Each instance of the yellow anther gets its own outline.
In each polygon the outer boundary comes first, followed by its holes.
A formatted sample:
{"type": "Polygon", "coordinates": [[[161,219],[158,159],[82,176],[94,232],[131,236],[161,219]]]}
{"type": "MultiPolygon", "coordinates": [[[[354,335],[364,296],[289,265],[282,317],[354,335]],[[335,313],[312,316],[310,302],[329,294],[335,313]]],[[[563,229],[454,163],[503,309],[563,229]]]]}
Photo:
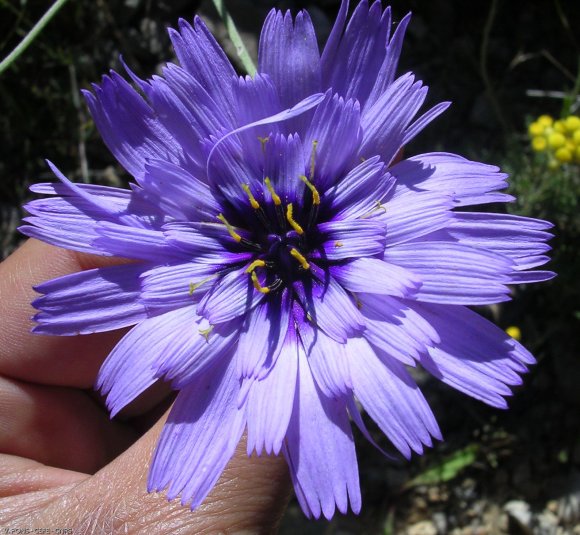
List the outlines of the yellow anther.
{"type": "Polygon", "coordinates": [[[214,275],[207,277],[196,283],[191,282],[189,285],[189,295],[193,295],[194,292],[200,287],[208,281],[215,277],[215,275],[214,275]]]}
{"type": "Polygon", "coordinates": [[[360,215],[360,219],[365,219],[369,217],[375,213],[376,212],[380,210],[383,212],[387,211],[386,207],[379,201],[375,201],[375,205],[373,209],[366,213],[361,216],[360,215]]]}
{"type": "Polygon", "coordinates": [[[290,251],[291,256],[293,256],[300,264],[303,269],[307,270],[311,267],[307,260],[296,248],[291,248],[290,251]]]}
{"type": "Polygon", "coordinates": [[[266,187],[270,193],[273,201],[276,206],[277,204],[277,206],[281,204],[281,200],[279,196],[276,193],[273,187],[269,178],[270,177],[266,177],[264,181],[266,187]]]}
{"type": "Polygon", "coordinates": [[[286,217],[287,221],[298,234],[301,235],[305,232],[304,231],[300,225],[293,219],[293,206],[290,202],[287,206],[286,217]]]}
{"type": "Polygon", "coordinates": [[[316,205],[320,205],[320,197],[319,193],[313,184],[308,180],[306,176],[302,175],[301,174],[300,178],[311,191],[312,192],[313,200],[313,204],[316,205]]]}
{"type": "Polygon", "coordinates": [[[199,329],[199,334],[203,336],[205,339],[207,344],[208,342],[209,344],[209,336],[212,331],[213,331],[214,327],[215,326],[211,325],[206,329],[199,329]]]}
{"type": "Polygon", "coordinates": [[[310,179],[313,180],[314,178],[315,166],[316,152],[318,143],[317,139],[312,142],[312,149],[310,163],[310,179]]]}
{"type": "Polygon", "coordinates": [[[269,137],[262,137],[258,136],[258,139],[261,145],[262,151],[265,152],[265,146],[268,141],[269,141],[269,137]]]}
{"type": "Polygon", "coordinates": [[[262,286],[259,281],[257,277],[257,275],[255,271],[254,270],[251,274],[251,279],[255,289],[260,292],[264,294],[266,294],[270,292],[270,288],[262,286]]]}
{"type": "Polygon", "coordinates": [[[266,265],[265,261],[261,260],[262,259],[257,259],[250,264],[246,270],[246,273],[252,273],[255,269],[259,267],[263,267],[266,265]]]}
{"type": "Polygon", "coordinates": [[[345,244],[341,241],[335,241],[334,246],[337,248],[343,247],[344,245],[345,244]]]}
{"type": "Polygon", "coordinates": [[[242,239],[242,237],[236,232],[234,227],[227,221],[224,215],[220,213],[217,217],[217,219],[221,221],[226,227],[229,233],[234,240],[239,243],[242,239]]]}
{"type": "Polygon", "coordinates": [[[242,188],[246,193],[253,209],[259,209],[260,205],[252,193],[248,184],[242,184],[242,188]]]}

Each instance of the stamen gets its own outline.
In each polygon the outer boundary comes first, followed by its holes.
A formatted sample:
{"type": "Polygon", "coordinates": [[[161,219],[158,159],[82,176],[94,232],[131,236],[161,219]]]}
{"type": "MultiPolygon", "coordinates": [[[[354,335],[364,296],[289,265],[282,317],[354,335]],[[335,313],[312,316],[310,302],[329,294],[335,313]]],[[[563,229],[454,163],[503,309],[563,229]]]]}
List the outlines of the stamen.
{"type": "Polygon", "coordinates": [[[200,329],[198,330],[199,334],[203,336],[205,339],[207,344],[208,342],[209,344],[209,336],[212,331],[213,331],[214,327],[214,325],[210,325],[207,329],[200,329]]]}
{"type": "Polygon", "coordinates": [[[258,136],[258,139],[261,145],[262,150],[265,154],[265,146],[268,141],[269,141],[269,137],[262,137],[258,136]]]}
{"type": "Polygon", "coordinates": [[[288,222],[295,231],[300,235],[304,234],[304,230],[302,228],[293,218],[293,207],[292,203],[287,204],[286,218],[288,222]]]}
{"type": "Polygon", "coordinates": [[[279,196],[276,193],[272,185],[269,177],[266,177],[264,181],[265,184],[272,197],[273,203],[277,206],[281,205],[281,200],[279,196]]]}
{"type": "Polygon", "coordinates": [[[387,210],[385,206],[379,201],[375,201],[375,206],[368,212],[359,217],[361,218],[359,219],[365,219],[369,217],[375,213],[376,212],[380,210],[385,213],[387,210]]]}
{"type": "Polygon", "coordinates": [[[224,215],[220,213],[217,217],[217,219],[221,221],[226,227],[229,233],[234,240],[238,243],[242,241],[242,236],[236,232],[234,227],[227,221],[224,215]]]}
{"type": "Polygon", "coordinates": [[[189,294],[191,297],[195,291],[196,290],[208,281],[216,277],[214,276],[216,275],[212,275],[208,277],[207,277],[196,283],[191,282],[189,285],[189,294]]]}
{"type": "Polygon", "coordinates": [[[311,267],[307,260],[296,248],[291,248],[290,251],[291,256],[293,256],[300,264],[303,269],[307,270],[311,267]]]}
{"type": "Polygon", "coordinates": [[[335,241],[334,246],[337,248],[343,247],[344,245],[345,244],[341,241],[335,241]]]}
{"type": "Polygon", "coordinates": [[[299,178],[304,182],[307,187],[311,190],[313,198],[313,205],[320,205],[320,195],[318,191],[312,183],[312,182],[308,180],[306,176],[302,175],[299,178]]]}
{"type": "Polygon", "coordinates": [[[314,179],[316,152],[318,143],[317,139],[312,142],[312,148],[310,164],[310,180],[314,179]]]}
{"type": "Polygon", "coordinates": [[[260,283],[257,277],[256,271],[252,271],[251,275],[251,279],[256,290],[264,294],[266,294],[270,292],[270,288],[268,287],[263,287],[260,283]]]}
{"type": "Polygon", "coordinates": [[[265,267],[267,263],[263,260],[259,259],[257,259],[250,264],[246,270],[246,273],[251,274],[256,268],[261,267],[265,267]]]}
{"type": "Polygon", "coordinates": [[[246,193],[251,204],[252,208],[256,210],[260,208],[260,205],[252,193],[248,184],[242,184],[241,186],[242,188],[246,193]]]}

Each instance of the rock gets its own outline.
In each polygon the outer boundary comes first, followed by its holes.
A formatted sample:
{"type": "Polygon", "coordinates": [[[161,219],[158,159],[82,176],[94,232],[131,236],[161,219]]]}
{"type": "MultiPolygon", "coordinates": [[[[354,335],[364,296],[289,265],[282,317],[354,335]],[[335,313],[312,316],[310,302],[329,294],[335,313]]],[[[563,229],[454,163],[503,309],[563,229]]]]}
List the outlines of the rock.
{"type": "Polygon", "coordinates": [[[558,531],[558,518],[554,514],[549,511],[545,510],[536,517],[536,525],[533,531],[534,535],[557,535],[558,531]]]}
{"type": "Polygon", "coordinates": [[[434,523],[430,520],[426,520],[417,523],[411,526],[407,530],[407,535],[437,535],[438,533],[437,529],[434,523]]]}
{"type": "Polygon", "coordinates": [[[529,503],[519,500],[513,500],[504,504],[504,510],[523,532],[531,534],[532,514],[529,503]]]}
{"type": "Polygon", "coordinates": [[[445,535],[448,531],[448,526],[446,514],[442,512],[437,512],[433,514],[432,519],[434,525],[438,534],[439,535],[445,535]]]}

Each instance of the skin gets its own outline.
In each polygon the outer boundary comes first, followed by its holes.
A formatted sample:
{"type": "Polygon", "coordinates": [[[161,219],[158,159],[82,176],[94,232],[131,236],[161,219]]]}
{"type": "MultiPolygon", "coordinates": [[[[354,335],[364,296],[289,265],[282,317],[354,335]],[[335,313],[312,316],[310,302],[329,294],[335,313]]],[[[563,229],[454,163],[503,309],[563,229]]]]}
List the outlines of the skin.
{"type": "Polygon", "coordinates": [[[215,487],[199,509],[193,512],[176,501],[168,502],[162,494],[147,494],[146,481],[150,459],[171,402],[171,393],[162,386],[155,386],[130,405],[114,420],[110,420],[100,398],[92,389],[100,365],[124,331],[72,337],[52,337],[31,334],[33,307],[29,304],[37,295],[31,287],[46,280],[76,271],[118,263],[118,259],[96,257],[56,248],[31,239],[0,265],[0,444],[0,528],[52,530],[69,527],[75,535],[87,533],[258,533],[273,533],[281,517],[290,491],[290,483],[285,461],[280,457],[247,457],[244,439],[215,487]]]}

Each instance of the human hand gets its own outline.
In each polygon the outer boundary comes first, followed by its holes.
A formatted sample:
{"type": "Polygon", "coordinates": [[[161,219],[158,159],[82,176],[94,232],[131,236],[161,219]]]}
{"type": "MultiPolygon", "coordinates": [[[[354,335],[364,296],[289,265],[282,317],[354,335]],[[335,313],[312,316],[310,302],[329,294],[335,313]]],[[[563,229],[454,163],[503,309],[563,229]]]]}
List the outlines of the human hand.
{"type": "Polygon", "coordinates": [[[268,533],[273,531],[283,512],[289,488],[286,462],[280,457],[247,458],[244,440],[206,501],[194,512],[174,501],[169,503],[160,494],[146,494],[146,481],[149,461],[167,414],[159,417],[168,406],[168,392],[160,386],[146,393],[125,409],[115,421],[110,421],[106,410],[92,387],[100,365],[121,335],[121,331],[73,337],[40,336],[31,333],[33,309],[30,303],[35,297],[33,285],[68,273],[111,264],[119,261],[55,248],[31,239],[0,265],[0,466],[0,530],[19,530],[12,533],[76,534],[87,533],[197,533],[268,533]]]}

